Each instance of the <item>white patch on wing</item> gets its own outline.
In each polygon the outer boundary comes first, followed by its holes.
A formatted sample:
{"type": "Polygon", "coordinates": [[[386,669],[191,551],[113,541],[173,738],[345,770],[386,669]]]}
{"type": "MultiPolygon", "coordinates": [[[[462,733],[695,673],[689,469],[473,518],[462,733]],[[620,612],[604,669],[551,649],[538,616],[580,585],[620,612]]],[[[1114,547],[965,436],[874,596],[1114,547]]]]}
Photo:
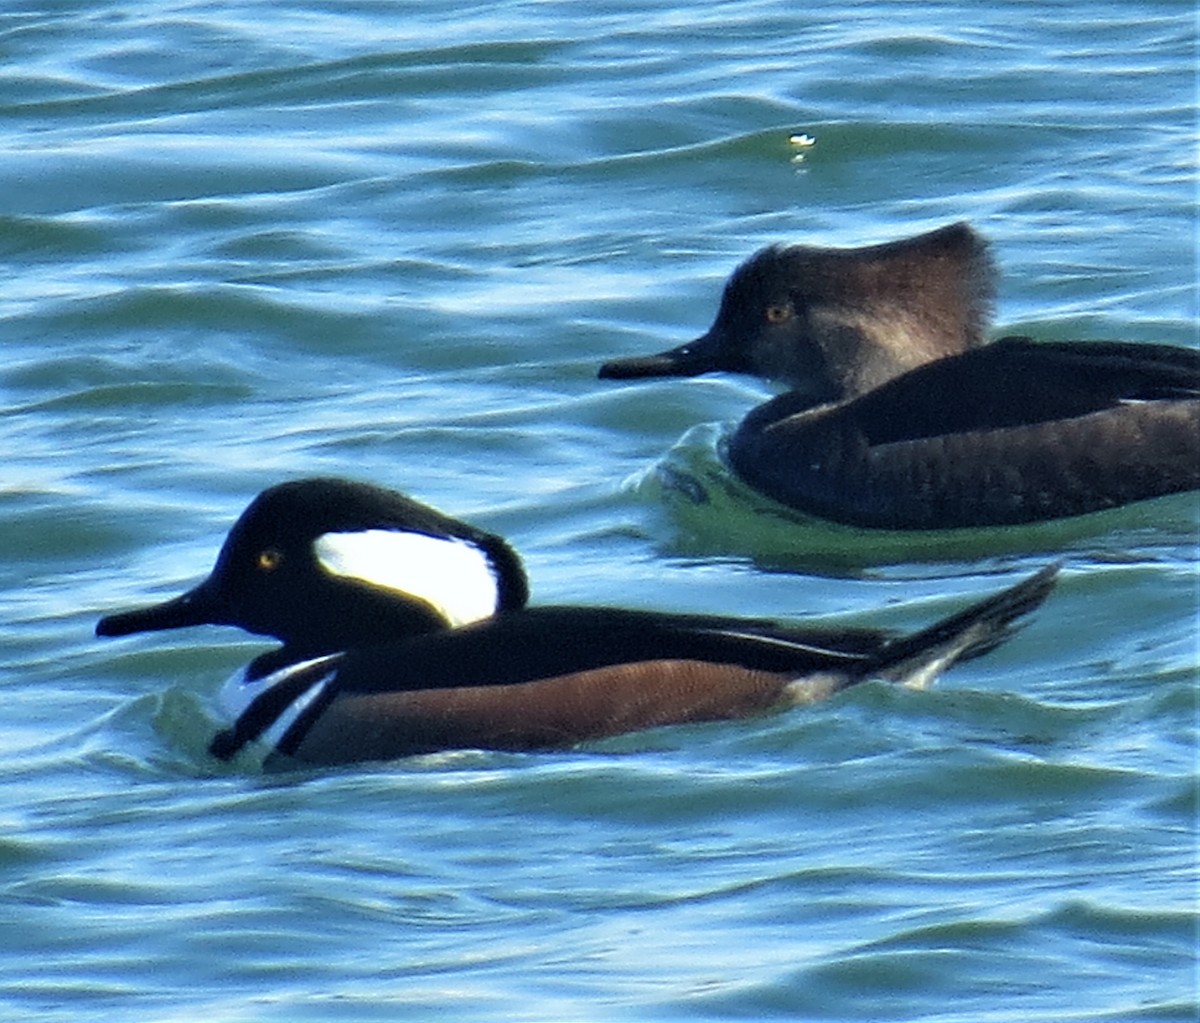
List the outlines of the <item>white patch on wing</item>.
{"type": "Polygon", "coordinates": [[[415,532],[376,529],[361,531],[323,534],[313,545],[317,559],[330,573],[421,599],[433,606],[454,627],[488,618],[495,613],[498,600],[498,585],[491,561],[483,550],[465,540],[435,537],[415,532]]]}

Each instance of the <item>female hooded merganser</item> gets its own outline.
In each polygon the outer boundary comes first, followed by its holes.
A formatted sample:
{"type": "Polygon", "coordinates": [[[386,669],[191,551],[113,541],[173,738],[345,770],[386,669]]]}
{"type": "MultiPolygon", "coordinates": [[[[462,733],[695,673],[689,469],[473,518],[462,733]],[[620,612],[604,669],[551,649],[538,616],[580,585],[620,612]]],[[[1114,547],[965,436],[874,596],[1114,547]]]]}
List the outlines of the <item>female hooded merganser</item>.
{"type": "Polygon", "coordinates": [[[231,529],[211,575],[188,593],[159,605],[102,618],[95,631],[103,637],[208,623],[235,625],[283,642],[230,679],[221,698],[235,723],[215,737],[209,750],[223,760],[253,743],[272,766],[295,761],[326,764],[381,759],[454,748],[521,750],[551,748],[661,725],[738,718],[784,706],[812,702],[871,677],[922,688],[955,661],[984,654],[1006,637],[1014,620],[1038,606],[1054,584],[1055,565],[913,635],[898,638],[877,630],[786,627],[758,620],[587,607],[525,607],[528,591],[522,563],[505,541],[385,489],[337,479],[310,479],[280,484],[260,494],[231,529]]]}
{"type": "Polygon", "coordinates": [[[776,500],[824,518],[860,526],[893,529],[936,529],[1016,524],[1076,515],[1200,487],[1200,351],[1173,346],[1118,342],[1039,342],[1015,336],[984,345],[995,277],[985,242],[962,222],[913,238],[857,249],[773,247],[759,251],[732,273],[712,327],[697,340],[658,355],[608,362],[599,377],[617,379],[727,371],[747,373],[782,382],[792,389],[750,412],[727,448],[731,465],[749,484],[776,500]]]}

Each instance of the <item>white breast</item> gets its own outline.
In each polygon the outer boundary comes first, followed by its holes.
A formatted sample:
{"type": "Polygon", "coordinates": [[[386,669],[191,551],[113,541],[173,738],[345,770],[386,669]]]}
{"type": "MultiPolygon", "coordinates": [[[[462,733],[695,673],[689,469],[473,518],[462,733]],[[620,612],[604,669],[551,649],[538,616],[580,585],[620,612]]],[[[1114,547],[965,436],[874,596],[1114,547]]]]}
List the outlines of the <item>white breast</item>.
{"type": "Polygon", "coordinates": [[[298,717],[320,694],[336,674],[335,663],[342,657],[340,653],[292,664],[256,680],[246,681],[246,668],[241,669],[227,680],[218,695],[218,705],[226,727],[233,727],[254,700],[275,686],[286,682],[299,672],[308,670],[326,661],[330,664],[329,672],[313,672],[311,684],[296,696],[258,739],[248,744],[239,755],[239,763],[245,755],[257,761],[259,768],[298,717]]]}

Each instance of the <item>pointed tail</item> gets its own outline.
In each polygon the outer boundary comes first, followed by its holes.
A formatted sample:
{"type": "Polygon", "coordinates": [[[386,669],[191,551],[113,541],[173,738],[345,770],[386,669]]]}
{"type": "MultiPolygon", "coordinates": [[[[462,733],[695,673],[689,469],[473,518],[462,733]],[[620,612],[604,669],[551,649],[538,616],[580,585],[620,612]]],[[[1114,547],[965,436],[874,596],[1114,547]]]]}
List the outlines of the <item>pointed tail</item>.
{"type": "Polygon", "coordinates": [[[945,670],[956,662],[985,654],[1005,640],[1013,631],[1016,620],[1034,610],[1042,603],[1054,586],[1061,564],[1056,563],[1045,568],[1010,588],[913,634],[896,638],[883,647],[862,670],[859,679],[880,678],[917,689],[926,688],[945,670]]]}

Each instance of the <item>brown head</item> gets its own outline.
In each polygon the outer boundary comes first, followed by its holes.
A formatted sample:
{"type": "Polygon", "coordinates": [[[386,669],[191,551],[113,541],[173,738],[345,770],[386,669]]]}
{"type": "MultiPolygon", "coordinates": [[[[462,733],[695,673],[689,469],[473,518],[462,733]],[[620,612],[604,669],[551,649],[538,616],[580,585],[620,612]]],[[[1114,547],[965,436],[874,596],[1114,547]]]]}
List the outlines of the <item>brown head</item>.
{"type": "Polygon", "coordinates": [[[995,274],[985,241],[966,223],[957,223],[917,237],[867,247],[839,249],[806,246],[772,247],[761,250],[736,269],[726,285],[715,322],[701,338],[659,355],[611,361],[600,369],[600,378],[621,379],[669,375],[688,376],[713,371],[742,372],[778,381],[820,403],[859,395],[910,369],[982,344],[990,316],[995,274]]]}

